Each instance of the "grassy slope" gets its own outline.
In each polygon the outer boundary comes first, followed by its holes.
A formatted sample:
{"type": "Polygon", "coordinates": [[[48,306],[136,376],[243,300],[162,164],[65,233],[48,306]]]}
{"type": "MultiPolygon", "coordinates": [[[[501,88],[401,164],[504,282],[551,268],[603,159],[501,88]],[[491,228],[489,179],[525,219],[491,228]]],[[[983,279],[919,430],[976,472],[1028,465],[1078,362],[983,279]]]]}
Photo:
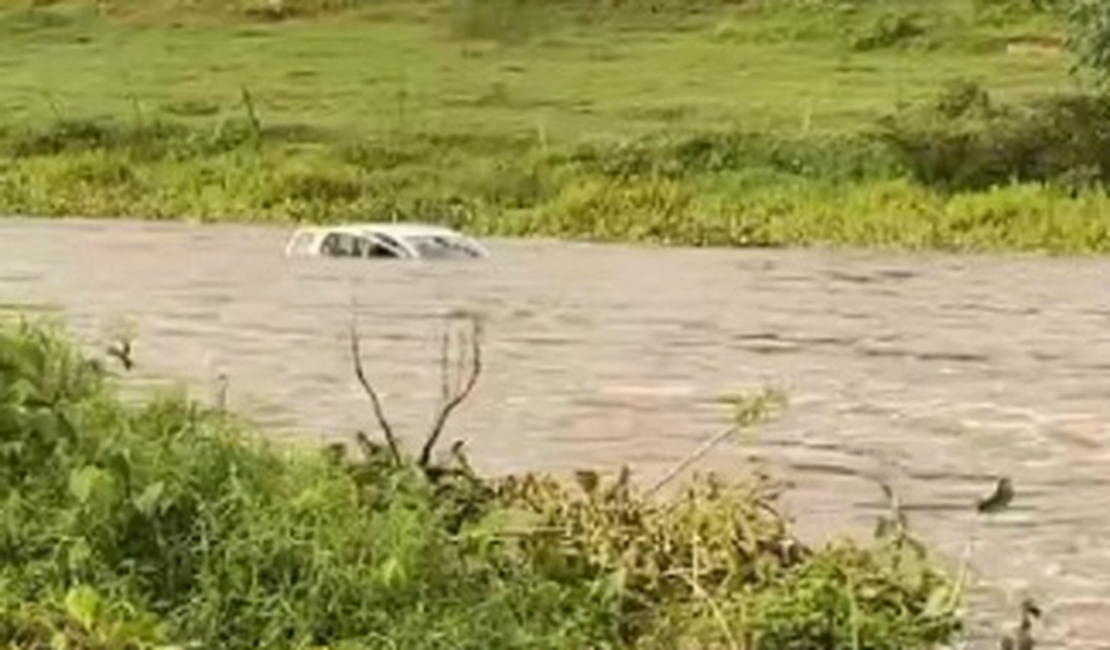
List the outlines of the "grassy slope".
{"type": "MultiPolygon", "coordinates": [[[[725,171],[686,170],[679,178],[613,178],[607,169],[628,163],[619,149],[593,153],[593,167],[558,157],[586,141],[692,131],[753,131],[809,140],[807,157],[838,149],[813,138],[863,130],[901,103],[931,97],[948,79],[976,78],[999,99],[1016,99],[1070,89],[1066,57],[1058,54],[1006,54],[1008,37],[1057,33],[1049,18],[1002,9],[984,13],[982,0],[900,3],[865,1],[855,13],[842,10],[843,2],[748,4],[695,13],[618,11],[584,21],[546,8],[514,13],[496,35],[527,38],[477,38],[489,19],[437,2],[378,2],[348,11],[273,23],[244,17],[243,13],[124,1],[100,17],[87,5],[68,3],[31,12],[16,5],[0,15],[0,103],[13,145],[0,148],[0,210],[29,213],[279,220],[393,217],[444,220],[483,234],[529,234],[724,245],[837,243],[920,247],[1102,250],[1110,245],[1101,191],[1076,200],[1039,188],[1005,188],[991,196],[945,196],[884,174],[830,180],[835,160],[814,174],[783,173],[780,153],[756,152],[775,163],[737,163],[725,171]],[[222,138],[218,129],[247,116],[241,88],[248,87],[265,143],[257,150],[238,141],[197,152],[181,143],[222,138]],[[50,133],[50,121],[113,118],[126,126],[109,143],[65,145],[71,134],[50,133]],[[885,34],[883,15],[911,19],[925,34],[873,49],[852,48],[853,41],[885,34]],[[190,135],[140,134],[131,131],[156,119],[187,125],[190,135]],[[369,138],[377,143],[353,156],[350,147],[369,138]],[[160,139],[156,154],[135,151],[160,139]],[[25,128],[40,129],[28,147],[25,128]]],[[[846,156],[868,160],[865,150],[846,156]]]]}
{"type": "Polygon", "coordinates": [[[68,115],[129,115],[134,95],[145,111],[179,114],[198,104],[239,114],[241,84],[251,88],[264,121],[335,128],[346,133],[387,132],[403,129],[534,134],[541,124],[553,140],[597,134],[616,135],[675,126],[740,125],[762,129],[824,129],[854,128],[889,110],[898,101],[930,96],[944,80],[960,76],[983,79],[990,88],[1011,97],[1066,88],[1066,58],[1007,55],[999,36],[1009,30],[947,23],[974,19],[968,3],[959,3],[938,16],[937,49],[900,49],[850,53],[839,30],[867,31],[871,15],[821,24],[827,15],[716,15],[700,19],[686,17],[684,30],[661,25],[592,27],[554,23],[530,42],[504,46],[453,37],[450,18],[433,9],[402,9],[273,25],[220,22],[177,28],[137,17],[106,25],[83,12],[52,28],[46,20],[5,18],[0,43],[0,108],[16,119],[38,119],[48,107],[47,96],[53,95],[68,115]],[[807,31],[789,34],[799,21],[807,31]]]}

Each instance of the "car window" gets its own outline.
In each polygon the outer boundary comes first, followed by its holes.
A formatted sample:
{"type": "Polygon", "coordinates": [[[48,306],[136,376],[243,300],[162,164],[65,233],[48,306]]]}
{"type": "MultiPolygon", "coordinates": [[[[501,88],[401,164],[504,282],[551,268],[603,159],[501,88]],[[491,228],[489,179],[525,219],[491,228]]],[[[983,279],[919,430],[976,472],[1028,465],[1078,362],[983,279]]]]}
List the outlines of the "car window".
{"type": "Polygon", "coordinates": [[[363,240],[364,243],[363,256],[371,258],[395,258],[399,257],[397,251],[381,243],[372,240],[368,238],[363,240]]]}
{"type": "Polygon", "coordinates": [[[375,231],[372,236],[380,241],[388,248],[398,252],[404,250],[405,248],[397,239],[383,232],[375,231]]]}
{"type": "Polygon", "coordinates": [[[423,258],[436,259],[447,259],[470,258],[478,257],[478,253],[463,242],[455,239],[439,236],[411,238],[411,242],[423,258]]]}
{"type": "Polygon", "coordinates": [[[394,239],[379,232],[371,232],[366,235],[364,240],[366,245],[365,256],[375,258],[394,258],[407,257],[408,255],[403,247],[394,239]]]}
{"type": "Polygon", "coordinates": [[[321,252],[325,255],[335,257],[363,257],[364,239],[347,233],[330,233],[325,238],[321,246],[321,252]]]}

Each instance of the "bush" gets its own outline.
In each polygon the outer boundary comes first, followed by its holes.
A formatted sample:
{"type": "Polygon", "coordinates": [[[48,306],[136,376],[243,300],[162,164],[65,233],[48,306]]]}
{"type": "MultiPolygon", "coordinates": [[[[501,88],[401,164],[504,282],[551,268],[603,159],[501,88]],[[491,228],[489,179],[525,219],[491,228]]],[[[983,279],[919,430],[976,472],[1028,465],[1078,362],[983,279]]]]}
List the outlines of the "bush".
{"type": "Polygon", "coordinates": [[[633,19],[635,25],[644,26],[651,24],[643,19],[660,18],[669,22],[723,8],[748,4],[748,0],[472,0],[450,0],[448,10],[449,23],[452,34],[458,38],[487,40],[505,43],[520,43],[571,25],[591,25],[603,20],[633,19]]]}
{"type": "Polygon", "coordinates": [[[976,84],[968,82],[951,83],[934,101],[899,115],[887,117],[881,122],[879,136],[916,180],[929,186],[949,191],[980,190],[1014,182],[1058,183],[1073,188],[1110,182],[1110,97],[1099,95],[1060,95],[1036,99],[1021,105],[998,105],[976,84]]]}
{"type": "Polygon", "coordinates": [[[1067,45],[1076,58],[1076,63],[1091,73],[1103,85],[1110,81],[1110,6],[1099,0],[1056,0],[1056,5],[1061,5],[1069,27],[1067,45]]]}
{"type": "Polygon", "coordinates": [[[896,171],[896,162],[878,142],[852,134],[819,134],[799,136],[741,131],[711,132],[652,135],[626,142],[585,144],[575,148],[568,156],[555,155],[553,163],[570,164],[588,174],[626,181],[641,178],[691,179],[699,176],[746,171],[759,171],[791,177],[838,182],[856,181],[887,177],[896,171]]]}
{"type": "Polygon", "coordinates": [[[921,14],[917,12],[886,12],[880,14],[851,39],[851,48],[856,51],[870,51],[882,49],[890,49],[920,41],[929,34],[929,28],[921,14]]]}
{"type": "Polygon", "coordinates": [[[91,152],[123,153],[130,161],[147,163],[165,160],[176,160],[218,155],[253,145],[255,134],[239,120],[228,120],[209,131],[158,120],[142,123],[127,123],[114,120],[61,119],[42,125],[13,129],[0,134],[0,152],[15,159],[81,154],[91,152]]]}
{"type": "Polygon", "coordinates": [[[450,23],[453,35],[460,38],[490,40],[512,43],[525,41],[544,31],[552,29],[557,16],[557,4],[540,0],[453,0],[450,9],[450,23]]]}
{"type": "Polygon", "coordinates": [[[126,406],[117,398],[104,366],[79,354],[59,333],[23,323],[0,332],[0,523],[0,644],[39,648],[60,638],[84,648],[152,647],[171,642],[226,648],[361,647],[424,647],[433,642],[455,648],[676,647],[682,641],[708,646],[760,638],[765,648],[928,648],[951,638],[958,628],[952,584],[902,528],[887,526],[871,545],[843,540],[818,549],[801,545],[774,507],[778,487],[762,474],[738,485],[700,478],[673,501],[657,501],[635,490],[626,472],[613,481],[580,471],[577,487],[532,474],[494,480],[477,477],[458,453],[450,464],[437,464],[361,437],[363,458],[350,458],[341,446],[320,454],[278,449],[258,441],[231,415],[176,395],[161,395],[140,406],[126,406]]]}

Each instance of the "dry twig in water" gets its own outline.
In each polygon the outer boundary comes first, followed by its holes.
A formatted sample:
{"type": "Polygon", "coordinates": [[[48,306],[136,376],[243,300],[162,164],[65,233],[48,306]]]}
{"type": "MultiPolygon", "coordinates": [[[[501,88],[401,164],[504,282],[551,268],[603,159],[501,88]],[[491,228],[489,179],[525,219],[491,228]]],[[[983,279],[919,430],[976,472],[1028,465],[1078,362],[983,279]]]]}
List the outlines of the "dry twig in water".
{"type": "MultiPolygon", "coordinates": [[[[353,360],[355,375],[364,392],[371,402],[375,418],[386,440],[392,461],[399,465],[402,461],[399,445],[391,425],[385,415],[378,393],[368,379],[361,358],[361,349],[354,314],[352,320],[350,330],[350,347],[353,360]]],[[[358,435],[358,440],[364,451],[369,453],[373,446],[361,431],[358,435]]]]}
{"type": "Polygon", "coordinates": [[[483,369],[480,342],[481,327],[479,321],[470,317],[471,329],[470,337],[460,336],[460,351],[457,363],[456,385],[451,387],[451,378],[447,370],[450,364],[447,358],[449,348],[446,333],[441,350],[441,394],[444,401],[435,419],[431,430],[424,444],[418,461],[420,466],[426,468],[431,461],[431,456],[451,414],[467,399],[474,389],[483,369]],[[469,337],[470,354],[468,358],[462,355],[463,342],[469,337]],[[463,370],[468,360],[469,370],[465,382],[462,382],[463,370]]]}
{"type": "Polygon", "coordinates": [[[732,425],[715,434],[706,440],[692,453],[679,462],[645,492],[645,496],[649,496],[659,491],[688,467],[699,460],[725,440],[749,427],[762,422],[769,416],[774,408],[785,404],[785,395],[778,391],[766,391],[753,397],[732,399],[736,404],[732,425]]]}
{"type": "MultiPolygon", "coordinates": [[[[444,335],[441,350],[440,369],[442,374],[441,394],[442,404],[434,419],[432,427],[422,447],[418,460],[419,466],[426,470],[431,463],[431,457],[451,415],[469,396],[475,387],[483,369],[480,342],[481,327],[478,320],[471,317],[472,331],[469,336],[463,335],[459,337],[460,356],[457,360],[457,371],[453,387],[449,361],[450,339],[448,334],[444,335]],[[470,355],[464,355],[463,351],[465,339],[469,339],[470,355]],[[463,382],[464,370],[469,362],[469,370],[463,382]]],[[[353,316],[350,331],[350,346],[356,377],[364,393],[371,402],[375,418],[386,440],[391,461],[399,466],[403,459],[398,439],[384,411],[379,394],[367,376],[362,362],[360,343],[353,316]]],[[[368,457],[375,455],[379,448],[360,431],[356,436],[358,443],[368,457]]],[[[457,444],[452,455],[461,455],[461,447],[457,444]]]]}

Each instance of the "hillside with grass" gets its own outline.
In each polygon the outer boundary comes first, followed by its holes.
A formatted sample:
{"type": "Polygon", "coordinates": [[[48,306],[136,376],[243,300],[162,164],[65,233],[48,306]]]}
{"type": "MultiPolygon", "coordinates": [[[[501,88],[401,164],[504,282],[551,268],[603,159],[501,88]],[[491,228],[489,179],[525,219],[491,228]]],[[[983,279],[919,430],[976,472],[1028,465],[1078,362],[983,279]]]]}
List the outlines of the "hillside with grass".
{"type": "Polygon", "coordinates": [[[401,219],[442,222],[482,235],[536,235],[673,244],[734,246],[835,245],[1070,253],[1110,251],[1110,102],[1095,91],[1101,53],[1092,31],[1101,9],[1082,0],[942,0],[694,0],[403,0],[81,1],[0,0],[0,213],[272,222],[401,219]]]}

